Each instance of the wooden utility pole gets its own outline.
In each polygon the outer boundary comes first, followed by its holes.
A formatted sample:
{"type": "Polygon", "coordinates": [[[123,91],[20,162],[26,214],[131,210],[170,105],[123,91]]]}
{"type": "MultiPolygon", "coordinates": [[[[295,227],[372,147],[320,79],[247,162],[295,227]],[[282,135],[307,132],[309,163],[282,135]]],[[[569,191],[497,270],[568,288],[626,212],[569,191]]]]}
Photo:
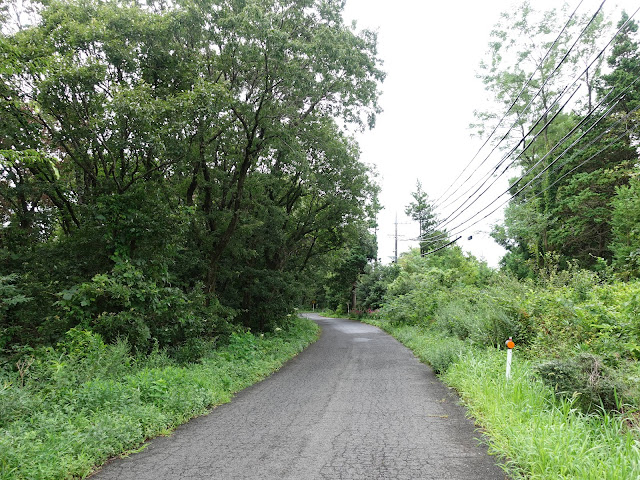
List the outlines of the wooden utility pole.
{"type": "Polygon", "coordinates": [[[398,259],[398,222],[397,213],[396,211],[395,224],[395,242],[394,259],[394,263],[397,263],[398,259]]]}

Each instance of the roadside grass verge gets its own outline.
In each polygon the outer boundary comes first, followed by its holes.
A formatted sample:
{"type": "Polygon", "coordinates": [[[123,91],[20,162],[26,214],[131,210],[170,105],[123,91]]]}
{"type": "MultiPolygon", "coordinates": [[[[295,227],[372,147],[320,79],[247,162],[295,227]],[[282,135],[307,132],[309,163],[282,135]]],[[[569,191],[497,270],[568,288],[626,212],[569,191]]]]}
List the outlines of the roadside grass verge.
{"type": "Polygon", "coordinates": [[[513,479],[566,480],[623,480],[640,477],[640,446],[638,426],[633,420],[633,413],[619,414],[607,412],[588,415],[575,408],[571,400],[563,401],[556,398],[553,391],[535,376],[531,362],[518,356],[515,350],[512,377],[507,383],[505,379],[505,351],[492,348],[479,348],[429,328],[367,319],[367,323],[381,327],[411,349],[422,361],[433,365],[446,383],[457,390],[469,412],[489,438],[490,452],[500,458],[504,469],[513,479]]]}
{"type": "Polygon", "coordinates": [[[194,417],[207,413],[210,408],[230,401],[233,394],[268,376],[318,338],[319,330],[316,324],[306,319],[298,318],[290,321],[289,326],[270,334],[234,333],[227,346],[211,349],[199,363],[180,365],[159,350],[142,359],[131,357],[127,344],[105,345],[99,337],[89,332],[75,332],[75,337],[82,337],[81,346],[76,338],[67,346],[41,353],[26,372],[16,373],[0,369],[0,479],[26,479],[30,480],[84,478],[111,457],[137,449],[146,439],[169,433],[176,427],[194,417]]]}

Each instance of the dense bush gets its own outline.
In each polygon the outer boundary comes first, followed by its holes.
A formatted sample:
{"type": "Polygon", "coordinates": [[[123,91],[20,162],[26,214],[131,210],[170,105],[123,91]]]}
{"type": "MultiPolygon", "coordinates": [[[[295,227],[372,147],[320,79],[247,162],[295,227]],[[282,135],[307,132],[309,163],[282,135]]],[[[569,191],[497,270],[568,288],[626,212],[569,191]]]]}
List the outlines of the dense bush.
{"type": "Polygon", "coordinates": [[[217,334],[230,331],[229,321],[232,317],[232,310],[221,307],[216,301],[208,306],[197,288],[188,295],[178,288],[159,284],[145,276],[144,272],[126,259],[116,258],[115,265],[110,274],[96,274],[90,281],[76,285],[62,292],[58,303],[62,309],[61,320],[65,325],[93,330],[108,342],[125,337],[129,344],[137,350],[148,352],[156,341],[161,347],[172,346],[179,350],[187,345],[194,352],[198,343],[204,339],[213,339],[217,334]]]}
{"type": "Polygon", "coordinates": [[[571,398],[582,411],[617,410],[620,401],[639,406],[640,396],[634,389],[638,383],[633,373],[640,355],[640,282],[618,282],[604,267],[600,273],[582,270],[573,265],[561,270],[549,256],[546,269],[536,281],[520,281],[504,273],[492,272],[474,259],[452,251],[421,258],[415,253],[403,257],[399,263],[400,272],[388,287],[384,305],[379,314],[380,318],[391,320],[399,332],[404,333],[400,326],[417,326],[427,333],[433,345],[417,344],[408,339],[407,343],[418,352],[420,357],[440,372],[446,371],[451,362],[455,362],[458,352],[473,346],[503,348],[507,338],[513,337],[521,355],[540,365],[538,372],[555,390],[561,399],[571,398]],[[438,335],[456,339],[461,343],[441,342],[438,335]]]}
{"type": "Polygon", "coordinates": [[[573,401],[573,404],[586,413],[619,410],[626,397],[626,388],[615,380],[611,371],[603,362],[601,358],[591,354],[582,354],[575,357],[563,360],[554,360],[538,365],[535,370],[545,383],[551,386],[558,397],[573,401]]]}
{"type": "Polygon", "coordinates": [[[400,273],[388,287],[385,302],[381,314],[391,319],[412,324],[434,325],[442,331],[478,345],[491,346],[500,346],[511,336],[520,344],[530,343],[535,335],[531,317],[522,307],[522,302],[526,295],[526,287],[508,276],[492,271],[483,263],[471,257],[465,257],[459,249],[452,250],[426,257],[420,257],[415,254],[404,256],[400,262],[400,273]]]}
{"type": "Polygon", "coordinates": [[[545,286],[537,288],[524,298],[521,308],[531,316],[535,327],[535,337],[531,351],[538,356],[554,356],[569,357],[578,350],[585,349],[604,358],[608,363],[615,364],[625,359],[632,361],[640,358],[640,282],[635,281],[627,283],[593,284],[586,290],[582,285],[545,286]]]}
{"type": "Polygon", "coordinates": [[[438,254],[425,257],[421,257],[416,249],[399,260],[400,272],[388,286],[383,309],[383,314],[396,320],[412,323],[419,323],[428,324],[434,321],[436,313],[439,307],[447,303],[453,297],[452,288],[461,287],[475,288],[486,284],[494,274],[485,264],[476,260],[472,257],[466,257],[460,249],[456,247],[438,254]]]}
{"type": "Polygon", "coordinates": [[[468,287],[452,289],[451,300],[439,306],[435,318],[435,323],[438,328],[463,340],[469,339],[474,345],[501,347],[507,338],[512,337],[518,344],[526,344],[530,342],[533,335],[533,327],[530,316],[519,308],[517,291],[511,291],[504,284],[509,283],[507,278],[501,278],[499,283],[485,286],[484,288],[468,287]]]}

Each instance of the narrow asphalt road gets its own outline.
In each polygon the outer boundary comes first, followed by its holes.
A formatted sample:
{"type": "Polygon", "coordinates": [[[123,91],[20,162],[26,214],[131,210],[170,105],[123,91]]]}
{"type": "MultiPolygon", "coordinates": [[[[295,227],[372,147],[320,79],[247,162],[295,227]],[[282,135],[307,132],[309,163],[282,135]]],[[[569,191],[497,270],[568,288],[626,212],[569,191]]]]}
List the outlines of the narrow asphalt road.
{"type": "Polygon", "coordinates": [[[316,315],[306,315],[322,326],[323,333],[320,339],[270,378],[239,393],[233,401],[177,429],[172,436],[154,439],[146,449],[127,458],[112,460],[92,480],[230,479],[347,479],[504,480],[505,476],[477,439],[479,435],[452,393],[400,343],[377,328],[349,320],[323,318],[316,315]]]}

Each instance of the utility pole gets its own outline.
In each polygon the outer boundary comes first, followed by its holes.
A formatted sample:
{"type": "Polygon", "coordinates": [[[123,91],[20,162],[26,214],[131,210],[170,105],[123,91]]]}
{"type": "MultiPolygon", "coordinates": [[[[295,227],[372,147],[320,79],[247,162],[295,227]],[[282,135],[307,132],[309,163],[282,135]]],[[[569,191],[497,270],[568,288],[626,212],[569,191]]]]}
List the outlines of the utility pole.
{"type": "Polygon", "coordinates": [[[398,222],[397,213],[396,211],[395,222],[395,242],[394,259],[394,263],[398,263],[398,222]]]}
{"type": "Polygon", "coordinates": [[[394,239],[394,255],[389,257],[392,259],[393,263],[397,263],[399,258],[398,245],[398,241],[408,241],[414,239],[405,239],[399,237],[404,237],[404,235],[399,235],[398,230],[398,225],[407,225],[407,223],[398,222],[398,215],[396,211],[394,226],[394,233],[387,236],[391,236],[393,235],[394,239]]]}

